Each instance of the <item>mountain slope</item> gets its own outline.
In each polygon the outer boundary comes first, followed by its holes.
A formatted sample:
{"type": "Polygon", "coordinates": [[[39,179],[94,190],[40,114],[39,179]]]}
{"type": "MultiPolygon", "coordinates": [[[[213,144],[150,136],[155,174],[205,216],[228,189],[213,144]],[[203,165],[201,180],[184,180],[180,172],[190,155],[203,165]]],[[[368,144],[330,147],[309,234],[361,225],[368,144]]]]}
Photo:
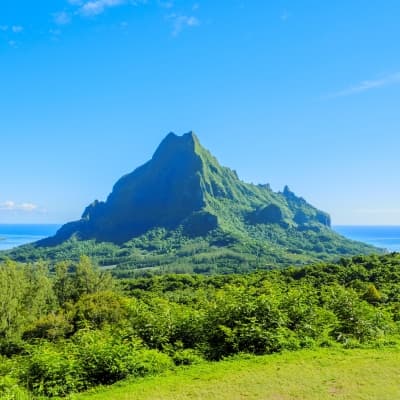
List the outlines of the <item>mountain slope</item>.
{"type": "Polygon", "coordinates": [[[273,192],[268,185],[255,185],[242,182],[234,171],[222,166],[199,142],[198,138],[192,132],[179,136],[171,133],[163,140],[150,161],[120,179],[105,202],[96,201],[87,207],[80,220],[65,224],[55,236],[16,250],[9,254],[18,259],[34,259],[38,254],[59,259],[68,254],[76,255],[88,251],[104,264],[123,265],[129,269],[141,267],[178,266],[195,269],[202,265],[213,265],[216,270],[234,266],[241,268],[261,268],[326,259],[348,254],[366,253],[374,251],[373,247],[350,241],[336,234],[330,227],[330,218],[328,214],[315,208],[286,188],[281,192],[273,192]]]}
{"type": "Polygon", "coordinates": [[[182,225],[189,236],[202,235],[215,228],[222,227],[245,230],[245,224],[264,224],[275,223],[287,227],[301,227],[315,225],[330,226],[330,219],[328,215],[314,208],[302,199],[297,197],[286,187],[283,193],[275,193],[267,186],[256,186],[242,182],[232,170],[220,166],[215,158],[201,146],[196,136],[191,132],[180,137],[170,133],[160,145],[151,160],[131,173],[121,178],[115,185],[106,202],[96,201],[86,208],[80,221],[73,222],[62,227],[53,240],[60,243],[73,235],[77,235],[80,239],[93,239],[118,243],[123,243],[156,227],[175,229],[182,225]]]}

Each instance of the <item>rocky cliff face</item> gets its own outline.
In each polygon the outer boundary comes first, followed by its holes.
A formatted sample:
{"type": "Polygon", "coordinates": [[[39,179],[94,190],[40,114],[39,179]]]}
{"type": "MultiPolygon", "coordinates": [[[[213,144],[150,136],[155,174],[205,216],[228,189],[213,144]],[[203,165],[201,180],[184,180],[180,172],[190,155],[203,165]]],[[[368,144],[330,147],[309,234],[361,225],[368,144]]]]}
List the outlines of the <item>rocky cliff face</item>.
{"type": "Polygon", "coordinates": [[[86,208],[80,220],[66,224],[57,233],[55,237],[44,240],[43,245],[59,244],[73,236],[79,239],[93,239],[117,243],[123,243],[156,227],[171,229],[182,227],[184,233],[189,236],[204,235],[216,228],[244,231],[251,225],[264,224],[275,224],[296,229],[316,229],[320,226],[330,226],[329,215],[311,206],[303,199],[297,196],[286,187],[282,193],[274,193],[268,185],[252,185],[240,181],[235,172],[219,165],[216,159],[202,146],[194,133],[190,132],[181,136],[171,133],[162,141],[150,161],[120,179],[115,185],[106,201],[95,201],[86,208]]]}

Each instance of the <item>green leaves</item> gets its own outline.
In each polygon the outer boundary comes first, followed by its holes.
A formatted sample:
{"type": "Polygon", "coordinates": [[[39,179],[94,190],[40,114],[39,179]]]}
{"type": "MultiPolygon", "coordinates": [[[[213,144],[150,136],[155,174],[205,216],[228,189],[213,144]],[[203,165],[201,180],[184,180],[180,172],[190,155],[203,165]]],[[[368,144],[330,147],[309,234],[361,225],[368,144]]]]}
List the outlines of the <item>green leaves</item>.
{"type": "Polygon", "coordinates": [[[361,256],[341,261],[337,264],[320,264],[301,269],[292,268],[280,271],[260,272],[242,275],[201,276],[197,275],[167,275],[123,281],[124,292],[116,290],[116,284],[110,276],[97,268],[90,259],[84,258],[78,263],[59,264],[52,275],[48,275],[43,264],[25,266],[10,262],[0,265],[0,297],[2,302],[0,350],[0,394],[12,399],[25,396],[25,387],[37,396],[62,396],[101,384],[109,384],[129,376],[144,376],[171,369],[176,365],[188,365],[200,362],[204,359],[217,360],[239,353],[268,354],[281,351],[320,346],[338,346],[351,347],[392,344],[399,340],[400,300],[400,255],[395,254],[379,256],[361,256]]]}

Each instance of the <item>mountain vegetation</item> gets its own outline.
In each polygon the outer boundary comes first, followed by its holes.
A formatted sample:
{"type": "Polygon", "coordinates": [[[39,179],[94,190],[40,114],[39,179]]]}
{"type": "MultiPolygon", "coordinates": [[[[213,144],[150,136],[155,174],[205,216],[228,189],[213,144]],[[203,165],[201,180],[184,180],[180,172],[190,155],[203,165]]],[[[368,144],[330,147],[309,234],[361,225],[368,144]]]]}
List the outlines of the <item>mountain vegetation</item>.
{"type": "Polygon", "coordinates": [[[333,348],[393,347],[400,344],[400,254],[360,256],[342,259],[336,263],[322,263],[300,268],[212,276],[181,274],[173,274],[117,280],[107,271],[100,269],[86,256],[75,262],[58,262],[53,269],[44,263],[23,264],[8,260],[0,265],[0,398],[17,399],[64,396],[100,385],[107,385],[128,377],[132,379],[174,370],[180,366],[219,360],[242,353],[261,355],[304,349],[333,348]]]}
{"type": "Polygon", "coordinates": [[[344,256],[377,252],[376,248],[346,239],[332,230],[330,216],[307,203],[303,198],[297,196],[286,186],[282,192],[275,192],[266,184],[254,185],[241,181],[235,171],[220,165],[210,152],[203,148],[195,134],[191,132],[179,137],[171,133],[163,140],[150,161],[120,179],[105,202],[95,201],[85,209],[80,220],[67,223],[53,237],[0,254],[0,258],[10,258],[22,262],[50,259],[56,262],[70,259],[78,261],[81,255],[89,255],[101,265],[114,269],[115,274],[126,277],[140,274],[174,272],[220,273],[243,272],[258,269],[268,269],[292,265],[304,265],[311,262],[332,260],[344,256]]]}

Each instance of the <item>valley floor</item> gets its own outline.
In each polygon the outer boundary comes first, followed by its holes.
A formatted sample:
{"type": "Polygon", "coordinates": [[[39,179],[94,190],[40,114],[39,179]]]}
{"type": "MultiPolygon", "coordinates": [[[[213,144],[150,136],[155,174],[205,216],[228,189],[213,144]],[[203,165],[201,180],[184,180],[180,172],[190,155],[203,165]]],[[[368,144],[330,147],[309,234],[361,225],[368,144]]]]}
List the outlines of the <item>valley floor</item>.
{"type": "Polygon", "coordinates": [[[333,349],[320,349],[318,350],[306,350],[266,356],[243,356],[230,360],[214,363],[206,363],[182,369],[165,375],[124,382],[96,392],[72,396],[74,400],[191,400],[195,399],[208,400],[262,399],[281,400],[323,400],[327,399],[370,400],[389,400],[400,399],[400,349],[353,349],[349,350],[333,349]]]}

